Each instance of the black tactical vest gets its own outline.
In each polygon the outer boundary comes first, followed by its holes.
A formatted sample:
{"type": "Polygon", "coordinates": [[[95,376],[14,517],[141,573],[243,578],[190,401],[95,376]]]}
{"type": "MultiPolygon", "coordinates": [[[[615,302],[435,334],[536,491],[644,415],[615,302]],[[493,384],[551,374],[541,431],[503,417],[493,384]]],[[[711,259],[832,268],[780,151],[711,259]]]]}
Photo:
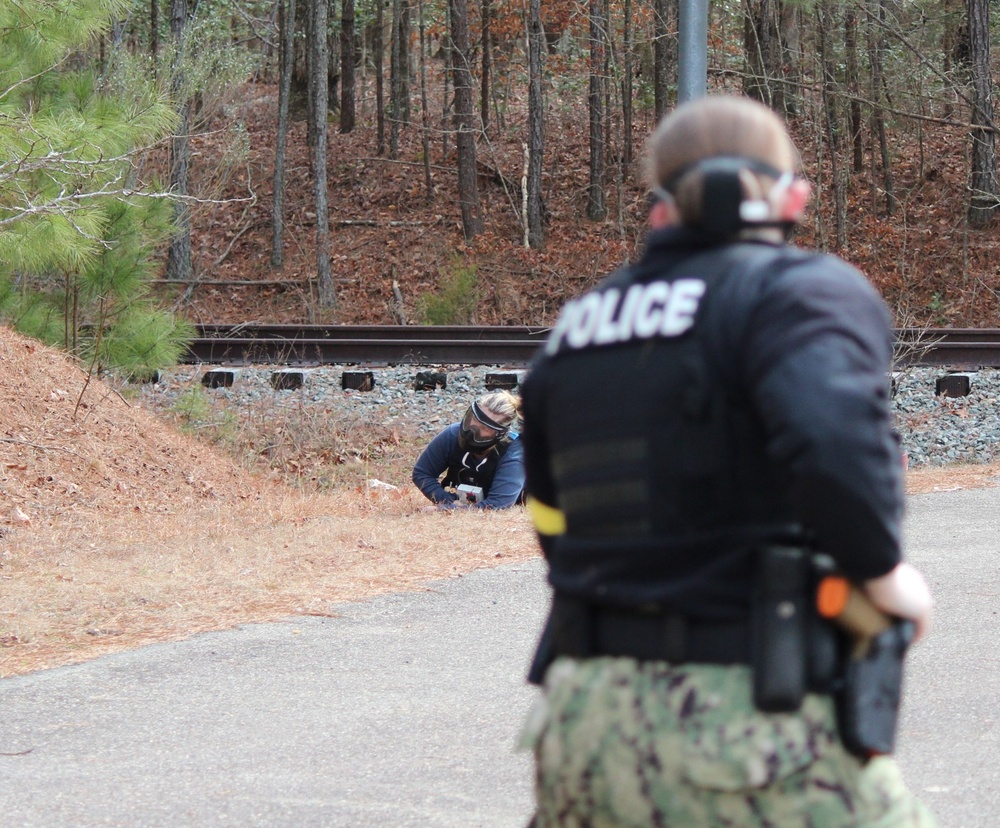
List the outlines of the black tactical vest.
{"type": "Polygon", "coordinates": [[[674,602],[705,597],[685,584],[685,574],[703,581],[707,561],[717,561],[723,583],[751,577],[750,546],[762,538],[780,535],[792,522],[779,494],[782,488],[767,457],[765,433],[734,367],[742,335],[768,281],[788,266],[810,255],[789,247],[745,243],[702,251],[667,262],[652,255],[609,278],[596,292],[618,291],[618,301],[587,299],[550,338],[546,376],[546,410],[558,412],[544,427],[567,532],[557,539],[550,560],[550,580],[558,591],[624,604],[667,602],[676,609],[697,611],[674,602]],[[682,279],[688,285],[672,306],[682,279]],[[645,287],[665,281],[666,287],[645,287]]]}
{"type": "Polygon", "coordinates": [[[484,496],[488,496],[498,464],[510,445],[510,438],[505,438],[489,450],[485,456],[478,457],[472,452],[461,448],[456,442],[449,455],[447,472],[441,486],[454,487],[463,484],[483,488],[484,496]]]}

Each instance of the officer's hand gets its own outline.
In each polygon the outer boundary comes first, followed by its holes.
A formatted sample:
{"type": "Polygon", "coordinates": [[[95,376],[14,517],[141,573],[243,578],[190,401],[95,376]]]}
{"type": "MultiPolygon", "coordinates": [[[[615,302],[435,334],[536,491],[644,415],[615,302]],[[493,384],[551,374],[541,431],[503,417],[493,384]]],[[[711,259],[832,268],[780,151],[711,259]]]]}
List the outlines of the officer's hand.
{"type": "Polygon", "coordinates": [[[886,575],[866,581],[863,586],[866,593],[875,605],[886,613],[915,622],[916,632],[914,641],[919,640],[930,628],[933,605],[933,601],[928,585],[920,572],[907,563],[900,563],[886,575]]]}

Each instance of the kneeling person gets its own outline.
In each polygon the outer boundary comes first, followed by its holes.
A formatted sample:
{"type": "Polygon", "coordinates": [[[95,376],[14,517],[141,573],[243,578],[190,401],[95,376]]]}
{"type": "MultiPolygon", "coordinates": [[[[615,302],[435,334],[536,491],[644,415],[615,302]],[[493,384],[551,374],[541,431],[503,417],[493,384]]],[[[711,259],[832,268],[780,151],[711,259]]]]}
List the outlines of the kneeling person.
{"type": "Polygon", "coordinates": [[[461,422],[455,423],[438,434],[420,455],[413,470],[412,480],[427,498],[442,508],[468,507],[482,509],[506,508],[521,502],[525,478],[522,446],[514,429],[519,417],[520,399],[507,391],[496,391],[481,396],[472,403],[461,422]]]}

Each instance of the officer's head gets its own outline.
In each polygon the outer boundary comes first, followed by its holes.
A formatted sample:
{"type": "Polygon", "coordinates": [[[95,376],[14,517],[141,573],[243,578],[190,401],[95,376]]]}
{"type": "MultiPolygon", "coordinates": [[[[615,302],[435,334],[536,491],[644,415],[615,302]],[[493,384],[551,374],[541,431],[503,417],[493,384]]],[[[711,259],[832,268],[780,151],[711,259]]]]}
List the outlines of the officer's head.
{"type": "Polygon", "coordinates": [[[519,415],[520,402],[517,396],[506,391],[495,391],[481,396],[474,401],[467,411],[461,423],[458,440],[461,449],[482,452],[494,446],[507,436],[519,415]]]}
{"type": "Polygon", "coordinates": [[[654,226],[681,223],[699,229],[718,240],[747,235],[779,237],[801,219],[809,193],[808,183],[796,176],[797,153],[781,120],[767,107],[750,99],[731,96],[712,96],[682,104],[662,120],[648,143],[648,173],[651,191],[656,198],[649,217],[654,226]]]}

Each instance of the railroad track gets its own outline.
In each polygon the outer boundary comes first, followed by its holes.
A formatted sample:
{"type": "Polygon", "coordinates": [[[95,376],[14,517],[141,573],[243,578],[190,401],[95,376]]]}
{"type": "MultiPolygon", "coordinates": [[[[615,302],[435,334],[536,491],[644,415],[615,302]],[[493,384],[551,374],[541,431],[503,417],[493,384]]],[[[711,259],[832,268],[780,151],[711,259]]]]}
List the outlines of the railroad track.
{"type": "MultiPolygon", "coordinates": [[[[433,365],[526,365],[547,337],[548,328],[539,326],[317,326],[243,324],[201,326],[183,359],[188,364],[239,365],[266,364],[308,365],[331,364],[383,365],[398,364],[433,365]]],[[[1000,329],[933,329],[903,328],[897,330],[896,366],[930,366],[966,370],[1000,366],[1000,329]]]]}
{"type": "Polygon", "coordinates": [[[200,326],[184,361],[190,363],[225,364],[351,364],[374,365],[401,364],[526,365],[547,336],[548,328],[525,326],[321,326],[265,325],[214,326],[200,326]]]}
{"type": "Polygon", "coordinates": [[[1000,368],[1000,329],[946,328],[933,329],[919,328],[903,328],[896,331],[896,364],[901,367],[912,366],[932,366],[952,369],[973,370],[980,368],[1000,368]]]}

